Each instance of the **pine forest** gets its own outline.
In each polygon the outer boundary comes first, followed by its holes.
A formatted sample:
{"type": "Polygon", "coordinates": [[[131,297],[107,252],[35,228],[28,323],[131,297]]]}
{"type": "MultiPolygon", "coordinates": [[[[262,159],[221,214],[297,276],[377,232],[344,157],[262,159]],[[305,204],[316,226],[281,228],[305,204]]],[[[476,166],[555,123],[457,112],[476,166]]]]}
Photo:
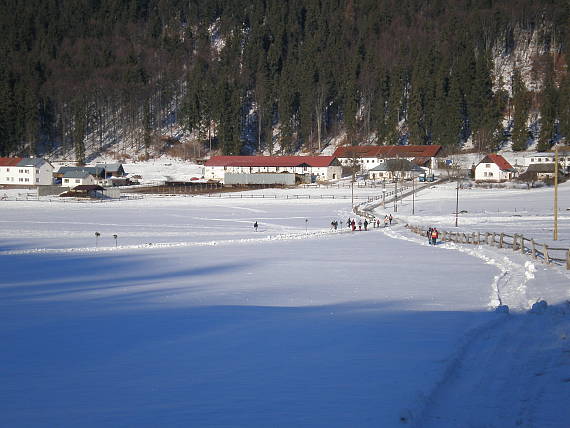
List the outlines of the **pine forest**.
{"type": "Polygon", "coordinates": [[[190,136],[200,153],[212,150],[225,154],[320,152],[332,138],[342,137],[344,144],[441,144],[451,153],[469,142],[480,151],[493,151],[509,140],[514,150],[525,150],[532,139],[541,151],[570,135],[570,78],[566,67],[570,43],[569,0],[251,0],[244,2],[225,0],[0,0],[0,156],[29,155],[70,152],[79,161],[85,160],[87,146],[103,151],[112,146],[147,154],[160,144],[178,142],[176,135],[190,136]]]}

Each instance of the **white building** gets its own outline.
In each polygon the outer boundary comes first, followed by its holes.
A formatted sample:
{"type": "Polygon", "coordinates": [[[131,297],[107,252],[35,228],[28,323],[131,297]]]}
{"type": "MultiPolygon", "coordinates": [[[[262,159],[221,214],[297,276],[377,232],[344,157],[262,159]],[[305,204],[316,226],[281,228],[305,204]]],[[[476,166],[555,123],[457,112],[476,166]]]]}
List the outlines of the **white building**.
{"type": "Polygon", "coordinates": [[[495,154],[487,154],[477,165],[475,169],[475,181],[480,182],[502,182],[510,180],[516,176],[516,171],[503,156],[495,154]]]}
{"type": "Polygon", "coordinates": [[[80,185],[96,185],[96,180],[92,175],[86,171],[66,171],[62,178],[62,186],[65,187],[73,188],[80,185]]]}
{"type": "Polygon", "coordinates": [[[323,181],[339,179],[341,176],[342,168],[338,160],[333,156],[214,156],[205,163],[204,170],[204,178],[209,179],[223,181],[225,173],[255,174],[256,173],[280,173],[285,172],[303,175],[307,174],[313,176],[318,181],[323,181]]]}
{"type": "Polygon", "coordinates": [[[412,162],[406,159],[387,159],[375,167],[368,170],[368,177],[372,180],[386,180],[403,179],[405,180],[414,178],[425,173],[424,169],[418,166],[412,162]]]}
{"type": "Polygon", "coordinates": [[[53,166],[47,161],[41,158],[22,158],[17,157],[13,158],[0,158],[0,185],[28,186],[51,185],[53,180],[53,166]]]}
{"type": "MultiPolygon", "coordinates": [[[[549,153],[538,153],[532,154],[525,156],[524,161],[525,166],[527,167],[534,164],[553,164],[555,161],[555,155],[554,151],[549,153]]],[[[570,152],[567,147],[563,149],[559,150],[558,163],[562,169],[566,172],[570,172],[570,152]]]]}
{"type": "Polygon", "coordinates": [[[354,163],[358,163],[361,172],[366,172],[377,167],[389,159],[404,159],[412,162],[425,169],[427,173],[431,173],[437,166],[437,162],[436,158],[443,146],[438,145],[395,145],[383,146],[344,146],[337,148],[333,155],[338,159],[343,166],[350,166],[354,163]]]}

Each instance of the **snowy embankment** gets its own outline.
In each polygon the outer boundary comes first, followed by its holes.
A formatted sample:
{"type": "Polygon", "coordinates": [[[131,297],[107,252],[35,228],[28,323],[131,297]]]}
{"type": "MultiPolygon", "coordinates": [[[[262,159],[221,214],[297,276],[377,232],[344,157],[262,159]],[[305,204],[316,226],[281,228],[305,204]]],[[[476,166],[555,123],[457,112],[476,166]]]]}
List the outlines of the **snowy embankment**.
{"type": "MultiPolygon", "coordinates": [[[[410,206],[407,198],[395,217],[401,222],[392,229],[372,229],[367,232],[328,231],[330,222],[350,217],[350,203],[337,200],[219,200],[198,197],[165,199],[153,198],[109,204],[52,204],[40,202],[11,202],[3,206],[1,238],[0,329],[3,340],[0,363],[3,369],[0,410],[6,426],[78,426],[125,425],[148,426],[399,426],[565,426],[569,382],[567,377],[568,279],[565,272],[531,263],[523,255],[492,249],[446,245],[431,247],[403,227],[410,206]],[[544,298],[550,303],[544,314],[528,314],[531,303],[544,298]],[[509,315],[490,310],[500,301],[512,308],[509,315]],[[260,232],[253,232],[253,221],[260,223],[260,232]]],[[[420,194],[417,208],[428,213],[432,198],[428,192],[420,194]]]]}

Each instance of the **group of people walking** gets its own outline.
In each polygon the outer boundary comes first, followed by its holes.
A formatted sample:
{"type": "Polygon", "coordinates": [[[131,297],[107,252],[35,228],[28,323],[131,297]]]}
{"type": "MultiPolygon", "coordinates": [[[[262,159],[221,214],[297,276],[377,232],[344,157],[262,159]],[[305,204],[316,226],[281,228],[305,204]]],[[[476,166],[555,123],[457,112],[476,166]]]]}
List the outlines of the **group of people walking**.
{"type": "Polygon", "coordinates": [[[428,239],[428,243],[431,245],[435,245],[437,244],[437,240],[439,236],[439,232],[438,232],[437,228],[433,227],[434,228],[430,227],[427,231],[426,236],[427,234],[428,239]]]}

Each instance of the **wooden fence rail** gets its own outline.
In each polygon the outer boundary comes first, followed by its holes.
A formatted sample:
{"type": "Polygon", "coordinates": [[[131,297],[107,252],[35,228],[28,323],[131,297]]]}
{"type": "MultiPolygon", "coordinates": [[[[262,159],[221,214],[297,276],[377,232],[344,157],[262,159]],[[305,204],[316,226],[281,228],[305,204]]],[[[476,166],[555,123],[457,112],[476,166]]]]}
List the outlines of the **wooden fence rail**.
{"type": "MultiPolygon", "coordinates": [[[[450,231],[440,231],[440,239],[444,242],[451,242],[463,244],[482,245],[487,245],[503,249],[511,249],[514,251],[529,255],[534,259],[541,259],[547,264],[555,263],[561,265],[565,265],[566,269],[570,270],[570,249],[566,248],[562,248],[550,247],[546,244],[535,242],[535,240],[527,238],[520,234],[509,235],[505,233],[489,232],[477,232],[469,233],[450,231]]],[[[420,227],[412,225],[407,225],[408,229],[419,235],[426,236],[426,230],[420,227]]]]}

